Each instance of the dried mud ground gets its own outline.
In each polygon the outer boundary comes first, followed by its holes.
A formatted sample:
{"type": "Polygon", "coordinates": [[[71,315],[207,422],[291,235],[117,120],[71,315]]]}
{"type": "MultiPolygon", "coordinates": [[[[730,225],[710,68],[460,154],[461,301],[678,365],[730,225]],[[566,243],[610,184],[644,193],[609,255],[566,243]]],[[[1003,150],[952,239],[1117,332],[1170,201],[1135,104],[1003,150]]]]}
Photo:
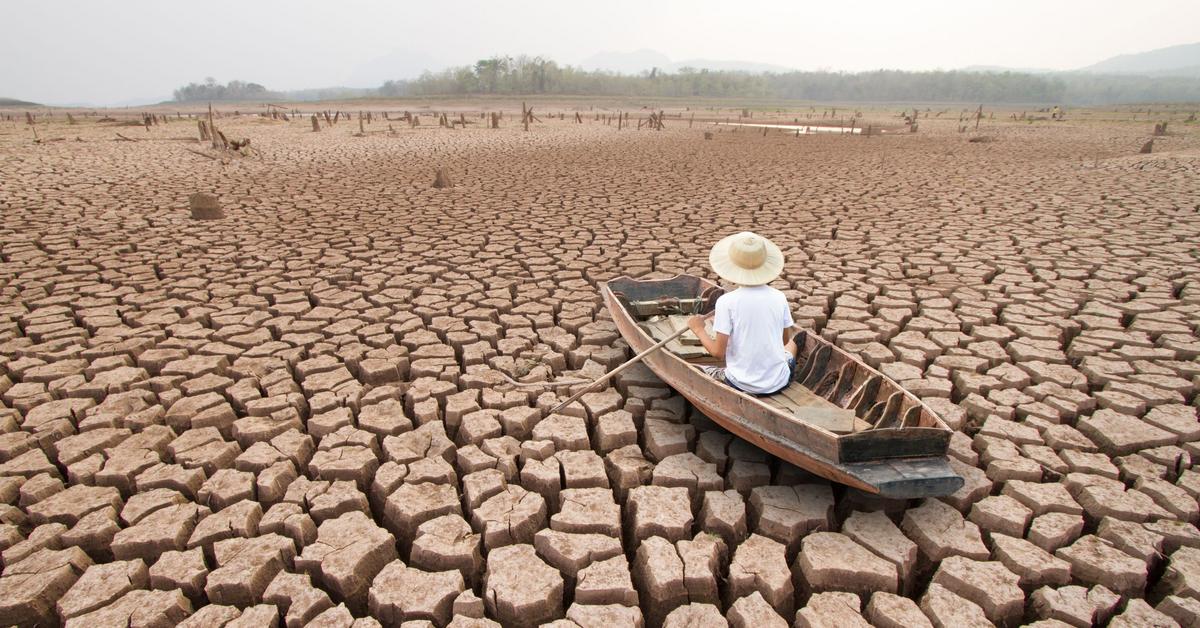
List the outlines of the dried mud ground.
{"type": "Polygon", "coordinates": [[[359,138],[357,119],[313,132],[309,121],[223,115],[217,122],[229,137],[251,137],[256,156],[207,159],[187,118],[143,129],[85,118],[40,120],[38,145],[21,115],[0,125],[0,623],[50,626],[280,625],[751,626],[1199,625],[1200,559],[1197,388],[1200,384],[1200,136],[1183,123],[1141,155],[1151,122],[1079,116],[1061,123],[984,120],[979,133],[958,133],[954,119],[921,119],[919,133],[874,137],[806,136],[723,129],[668,118],[666,131],[617,130],[585,111],[583,125],[547,117],[525,134],[507,116],[502,129],[413,127],[374,119],[359,138]],[[705,274],[710,243],[742,228],[773,238],[788,258],[781,280],[798,320],[873,364],[924,398],[956,429],[950,455],[966,486],[947,498],[887,503],[814,478],[741,442],[701,415],[644,368],[634,369],[559,415],[546,412],[570,388],[512,388],[497,372],[530,381],[595,376],[630,355],[599,302],[598,283],[619,275],[705,274]],[[227,217],[194,221],[186,199],[197,191],[217,193],[227,217]],[[431,189],[440,166],[456,187],[431,189]]]}

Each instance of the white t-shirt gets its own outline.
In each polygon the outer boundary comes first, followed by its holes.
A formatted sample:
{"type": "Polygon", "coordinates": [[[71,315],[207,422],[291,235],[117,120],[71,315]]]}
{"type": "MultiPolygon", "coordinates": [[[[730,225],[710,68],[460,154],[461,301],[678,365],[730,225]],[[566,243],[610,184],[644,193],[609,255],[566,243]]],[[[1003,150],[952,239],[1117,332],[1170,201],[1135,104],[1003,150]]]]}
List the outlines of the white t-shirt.
{"type": "Polygon", "coordinates": [[[789,382],[788,354],[783,344],[783,330],[794,324],[786,298],[783,293],[768,285],[738,288],[721,296],[716,303],[713,330],[729,336],[726,353],[725,377],[733,384],[744,391],[762,394],[777,391],[789,382]]]}

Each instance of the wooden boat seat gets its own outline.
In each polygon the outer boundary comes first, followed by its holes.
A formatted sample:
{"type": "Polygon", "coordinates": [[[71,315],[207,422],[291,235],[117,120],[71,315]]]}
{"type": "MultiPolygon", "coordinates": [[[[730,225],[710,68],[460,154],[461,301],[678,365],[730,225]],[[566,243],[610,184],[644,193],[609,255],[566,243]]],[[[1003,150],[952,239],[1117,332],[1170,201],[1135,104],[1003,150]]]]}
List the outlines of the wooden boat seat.
{"type": "MultiPolygon", "coordinates": [[[[839,434],[845,434],[870,428],[869,424],[857,418],[852,410],[844,409],[814,393],[799,383],[793,383],[782,391],[773,395],[757,397],[765,403],[789,414],[794,418],[839,434]]],[[[693,332],[689,331],[664,346],[668,350],[695,365],[711,365],[720,364],[719,360],[710,355],[693,332]]],[[[654,316],[638,323],[656,341],[660,341],[686,326],[689,315],[654,316]]]]}

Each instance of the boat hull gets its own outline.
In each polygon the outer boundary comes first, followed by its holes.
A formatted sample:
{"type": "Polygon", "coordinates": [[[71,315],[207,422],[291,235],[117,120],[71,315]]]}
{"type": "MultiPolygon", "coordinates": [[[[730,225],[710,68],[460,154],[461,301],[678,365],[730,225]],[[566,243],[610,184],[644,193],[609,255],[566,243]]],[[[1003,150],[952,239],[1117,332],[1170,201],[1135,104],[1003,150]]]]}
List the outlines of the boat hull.
{"type": "MultiPolygon", "coordinates": [[[[648,368],[705,414],[730,432],[779,458],[824,478],[886,498],[903,499],[947,495],[959,489],[964,481],[953,471],[945,455],[883,458],[876,460],[843,461],[839,459],[840,443],[835,435],[784,415],[754,397],[717,383],[691,364],[667,351],[656,351],[643,359],[648,368]]],[[[642,352],[654,344],[606,283],[603,289],[603,297],[619,332],[635,352],[642,352]]],[[[949,434],[947,430],[934,430],[947,433],[927,436],[948,442],[949,434]]],[[[680,277],[689,280],[701,281],[691,277],[680,277]]],[[[921,429],[917,434],[926,433],[928,429],[921,429]]]]}

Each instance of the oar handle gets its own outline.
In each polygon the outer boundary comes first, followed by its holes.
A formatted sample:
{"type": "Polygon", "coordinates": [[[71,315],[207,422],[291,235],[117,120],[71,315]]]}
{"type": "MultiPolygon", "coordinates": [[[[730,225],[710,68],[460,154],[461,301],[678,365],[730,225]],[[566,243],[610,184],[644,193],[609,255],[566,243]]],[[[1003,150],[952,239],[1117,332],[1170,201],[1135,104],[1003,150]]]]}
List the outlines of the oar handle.
{"type": "Polygon", "coordinates": [[[690,327],[684,326],[666,338],[653,345],[594,381],[590,383],[566,400],[560,403],[550,410],[549,414],[555,413],[577,400],[600,384],[606,382],[629,367],[639,362],[647,356],[688,331],[690,327]]]}

